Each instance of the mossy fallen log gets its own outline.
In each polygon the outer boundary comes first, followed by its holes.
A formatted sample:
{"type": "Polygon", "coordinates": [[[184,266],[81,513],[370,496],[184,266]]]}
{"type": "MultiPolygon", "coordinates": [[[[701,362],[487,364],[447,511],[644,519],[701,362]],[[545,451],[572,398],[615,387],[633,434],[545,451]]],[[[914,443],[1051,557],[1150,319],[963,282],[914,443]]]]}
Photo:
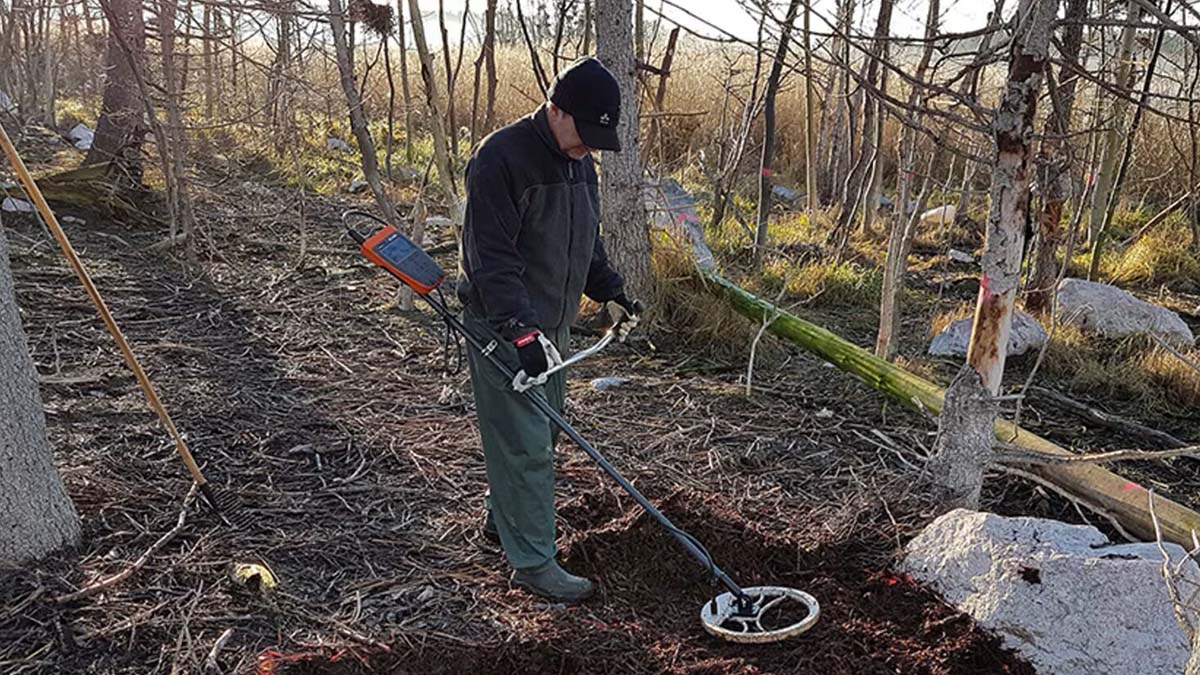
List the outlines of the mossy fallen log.
{"type": "MultiPolygon", "coordinates": [[[[870,353],[828,330],[789,313],[754,295],[714,273],[705,271],[703,277],[712,292],[727,299],[739,313],[757,322],[770,321],[770,332],[816,355],[910,408],[927,410],[935,414],[940,413],[944,398],[944,389],[870,353]]],[[[1155,539],[1154,520],[1151,515],[1148,490],[1140,484],[1094,464],[1031,466],[1026,470],[1115,520],[1132,535],[1148,540],[1155,539]]],[[[1189,550],[1193,547],[1193,532],[1200,533],[1200,513],[1155,494],[1154,501],[1155,511],[1164,539],[1180,544],[1189,550]]],[[[995,435],[999,440],[1031,450],[1054,455],[1070,455],[1075,453],[1016,426],[1010,421],[1001,419],[995,424],[995,435]]]]}

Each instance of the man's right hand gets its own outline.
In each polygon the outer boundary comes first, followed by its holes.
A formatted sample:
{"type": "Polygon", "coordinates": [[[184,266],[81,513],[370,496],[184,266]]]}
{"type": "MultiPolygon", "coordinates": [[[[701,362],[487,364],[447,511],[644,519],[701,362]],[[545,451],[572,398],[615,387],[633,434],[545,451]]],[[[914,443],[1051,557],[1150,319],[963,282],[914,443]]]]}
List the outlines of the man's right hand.
{"type": "Polygon", "coordinates": [[[528,380],[536,380],[550,368],[562,363],[562,358],[554,344],[537,329],[532,329],[512,341],[516,349],[523,372],[528,380]]]}

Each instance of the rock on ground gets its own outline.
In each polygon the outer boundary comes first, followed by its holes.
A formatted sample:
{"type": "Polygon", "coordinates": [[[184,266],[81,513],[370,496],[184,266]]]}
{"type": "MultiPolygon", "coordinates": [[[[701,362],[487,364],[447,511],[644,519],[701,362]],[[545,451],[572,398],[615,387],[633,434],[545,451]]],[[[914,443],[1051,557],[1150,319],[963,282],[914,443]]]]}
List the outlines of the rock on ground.
{"type": "Polygon", "coordinates": [[[327,149],[345,152],[352,152],[353,150],[350,145],[343,140],[335,137],[328,137],[326,143],[327,149]]]}
{"type": "Polygon", "coordinates": [[[9,197],[5,197],[0,204],[0,210],[7,212],[32,212],[36,209],[33,204],[27,200],[9,197]]]}
{"type": "Polygon", "coordinates": [[[84,124],[78,123],[68,132],[67,137],[77,149],[86,151],[90,149],[94,140],[94,131],[84,124]]]}
{"type": "MultiPolygon", "coordinates": [[[[1156,543],[1112,545],[1098,529],[1035,518],[1010,518],[960,509],[942,515],[910,542],[900,569],[938,591],[946,600],[1001,637],[1005,646],[1014,649],[1040,672],[1050,675],[1180,675],[1189,656],[1188,640],[1175,618],[1162,573],[1162,557],[1156,543]]],[[[1200,582],[1200,568],[1190,561],[1183,573],[1193,583],[1200,582]]],[[[1165,545],[1174,562],[1184,559],[1186,553],[1176,544],[1165,545]]]]}
{"type": "Polygon", "coordinates": [[[696,207],[695,197],[689,193],[674,179],[668,178],[647,186],[643,196],[647,212],[656,228],[666,231],[677,245],[690,247],[689,255],[697,266],[706,271],[715,268],[715,258],[705,242],[703,228],[696,207]]]}
{"type": "Polygon", "coordinates": [[[348,187],[348,192],[355,194],[360,193],[366,190],[369,184],[363,179],[354,179],[348,187]]]}
{"type": "Polygon", "coordinates": [[[1065,323],[1075,324],[1085,331],[1110,338],[1118,339],[1134,335],[1153,334],[1178,346],[1191,347],[1196,341],[1191,330],[1178,314],[1167,309],[1141,300],[1121,289],[1111,285],[1077,279],[1064,279],[1059,285],[1057,293],[1060,315],[1065,323]]]}
{"type": "MultiPolygon", "coordinates": [[[[1048,334],[1037,320],[1023,312],[1015,309],[1010,337],[1006,351],[1008,356],[1018,356],[1041,348],[1048,339],[1048,334]]],[[[928,349],[928,353],[935,356],[966,357],[972,329],[973,319],[969,317],[952,323],[934,337],[928,349]]]]}

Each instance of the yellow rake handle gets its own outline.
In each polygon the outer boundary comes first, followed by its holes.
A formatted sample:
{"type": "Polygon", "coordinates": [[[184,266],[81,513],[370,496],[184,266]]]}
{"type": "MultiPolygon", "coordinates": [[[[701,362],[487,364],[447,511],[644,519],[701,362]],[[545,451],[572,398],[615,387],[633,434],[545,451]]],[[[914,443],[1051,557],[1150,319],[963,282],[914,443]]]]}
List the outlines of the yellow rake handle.
{"type": "Polygon", "coordinates": [[[0,125],[0,144],[25,191],[34,203],[38,211],[60,246],[70,265],[77,275],[111,335],[115,340],[127,364],[136,377],[151,406],[174,441],[177,450],[198,486],[204,487],[207,482],[186,444],[160,400],[153,385],[143,369],[67,237],[38,187],[32,178],[2,125],[0,125]]]}

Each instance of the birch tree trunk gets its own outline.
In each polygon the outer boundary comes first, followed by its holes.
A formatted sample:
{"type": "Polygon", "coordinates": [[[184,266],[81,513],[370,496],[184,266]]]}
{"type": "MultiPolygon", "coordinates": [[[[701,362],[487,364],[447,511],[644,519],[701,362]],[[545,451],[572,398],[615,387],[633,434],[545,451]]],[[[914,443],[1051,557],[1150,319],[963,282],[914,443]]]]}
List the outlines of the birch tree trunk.
{"type": "Polygon", "coordinates": [[[764,118],[764,138],[760,166],[758,210],[754,252],[754,266],[760,268],[767,243],[769,220],[772,201],[772,178],[776,125],[776,99],[782,76],[782,70],[793,26],[799,6],[799,0],[790,0],[787,12],[781,31],[780,39],[768,78],[765,93],[764,118]]]}
{"type": "MultiPolygon", "coordinates": [[[[1166,31],[1164,26],[1158,29],[1153,48],[1146,67],[1141,94],[1129,126],[1122,139],[1122,148],[1111,189],[1105,204],[1102,221],[1094,239],[1089,268],[1089,278],[1095,277],[1105,246],[1108,229],[1117,205],[1132,157],[1135,141],[1149,101],[1157,65],[1162,53],[1166,31]]],[[[1169,14],[1172,10],[1172,3],[1168,0],[1165,5],[1165,11],[1169,14]]]]}
{"type": "Polygon", "coordinates": [[[169,193],[172,203],[171,239],[175,239],[177,233],[183,236],[186,260],[190,264],[196,263],[196,243],[193,235],[194,217],[187,178],[184,165],[188,150],[186,130],[183,125],[179,89],[179,78],[176,71],[175,52],[176,14],[176,0],[159,0],[159,13],[162,67],[168,122],[166,131],[170,142],[170,148],[159,148],[159,152],[168,153],[172,168],[166,179],[175,183],[169,193]]]}
{"type": "Polygon", "coordinates": [[[42,557],[59,548],[76,544],[80,536],[80,523],[74,507],[52,462],[34,364],[30,357],[17,306],[9,263],[8,242],[0,225],[0,411],[4,411],[4,423],[0,425],[0,563],[17,564],[42,557]]]}
{"type": "Polygon", "coordinates": [[[133,64],[124,52],[118,35],[123,39],[143,71],[145,55],[145,29],[142,18],[141,3],[137,0],[108,0],[107,4],[111,10],[105,60],[105,83],[102,103],[93,143],[84,160],[85,165],[119,160],[133,185],[140,184],[142,175],[141,152],[142,138],[145,132],[145,108],[140,98],[133,64]]]}
{"type": "Polygon", "coordinates": [[[995,407],[988,402],[1000,392],[1014,303],[1020,279],[1025,224],[1029,214],[1029,189],[1032,160],[1030,148],[1044,69],[1047,65],[1049,47],[1059,0],[1021,0],[1011,46],[1008,79],[993,122],[996,149],[979,293],[965,368],[949,391],[940,419],[940,434],[928,469],[934,488],[945,507],[977,506],[984,472],[992,454],[991,432],[995,421],[995,407]]]}
{"type": "Polygon", "coordinates": [[[1066,19],[1061,56],[1065,64],[1059,69],[1059,80],[1052,100],[1052,109],[1047,122],[1047,132],[1040,152],[1046,163],[1045,173],[1039,182],[1045,187],[1038,223],[1039,228],[1025,300],[1026,309],[1032,312],[1047,312],[1053,303],[1059,269],[1056,252],[1060,241],[1060,228],[1066,202],[1070,194],[1071,178],[1071,165],[1066,144],[1075,102],[1078,77],[1071,69],[1078,64],[1083,40],[1083,23],[1087,16],[1088,0],[1067,0],[1066,19]]]}
{"type": "Polygon", "coordinates": [[[347,41],[341,0],[329,0],[330,23],[332,31],[340,82],[348,109],[351,127],[359,148],[364,177],[371,189],[376,202],[386,221],[399,226],[399,217],[385,192],[379,175],[376,148],[370,133],[362,102],[355,79],[349,47],[347,41]]]}
{"type": "Polygon", "coordinates": [[[616,268],[624,277],[628,291],[633,297],[653,297],[654,287],[650,264],[650,250],[647,219],[643,199],[643,185],[639,146],[639,102],[633,45],[632,8],[631,0],[595,0],[595,24],[597,28],[597,56],[615,76],[620,86],[622,109],[618,129],[622,151],[618,153],[605,151],[601,153],[601,216],[608,253],[616,268]]]}

